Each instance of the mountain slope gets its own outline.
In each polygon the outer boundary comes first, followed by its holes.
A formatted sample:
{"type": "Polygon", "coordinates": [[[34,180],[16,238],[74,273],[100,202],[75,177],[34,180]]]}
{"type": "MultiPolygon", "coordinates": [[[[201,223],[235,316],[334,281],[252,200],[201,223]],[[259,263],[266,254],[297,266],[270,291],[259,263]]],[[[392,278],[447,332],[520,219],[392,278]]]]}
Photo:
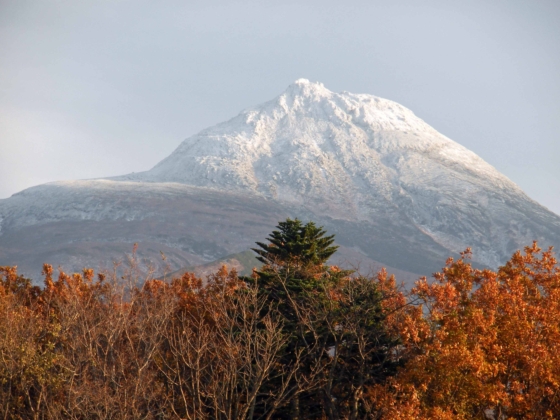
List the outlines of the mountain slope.
{"type": "Polygon", "coordinates": [[[244,111],[236,117],[185,140],[170,156],[148,171],[114,179],[148,182],[176,182],[222,190],[250,193],[312,209],[321,208],[321,213],[338,219],[372,221],[387,217],[398,224],[410,223],[447,249],[457,253],[469,246],[476,248],[478,262],[495,267],[516,248],[535,239],[557,244],[556,240],[547,240],[547,233],[551,228],[555,239],[560,232],[560,222],[558,217],[527,197],[516,185],[472,152],[439,133],[404,107],[394,102],[369,95],[331,92],[321,84],[299,79],[277,98],[260,106],[244,111]]]}
{"type": "Polygon", "coordinates": [[[19,264],[27,269],[43,260],[65,265],[69,269],[111,259],[129,250],[134,241],[146,245],[143,256],[160,270],[159,250],[171,255],[172,269],[206,263],[246,250],[257,240],[262,240],[278,221],[288,216],[317,221],[335,234],[343,247],[341,255],[396,267],[414,273],[431,274],[450,256],[472,246],[476,263],[495,267],[507,259],[513,251],[538,239],[542,245],[560,245],[560,218],[526,196],[516,185],[466,148],[443,136],[400,104],[370,95],[331,92],[321,84],[299,79],[274,100],[242,112],[235,118],[207,129],[185,140],[173,153],[149,171],[101,180],[61,182],[32,188],[0,202],[0,264],[19,264]]]}

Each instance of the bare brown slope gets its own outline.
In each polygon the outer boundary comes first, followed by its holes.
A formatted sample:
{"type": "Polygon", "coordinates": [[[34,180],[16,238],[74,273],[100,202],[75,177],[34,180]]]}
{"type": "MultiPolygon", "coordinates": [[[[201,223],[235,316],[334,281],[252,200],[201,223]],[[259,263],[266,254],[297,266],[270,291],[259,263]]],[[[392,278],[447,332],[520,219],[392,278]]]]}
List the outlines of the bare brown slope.
{"type": "Polygon", "coordinates": [[[413,227],[397,227],[389,220],[380,220],[377,224],[339,220],[325,217],[308,209],[296,208],[254,195],[227,193],[209,189],[181,185],[165,189],[155,184],[134,185],[118,183],[112,188],[99,191],[95,180],[76,188],[72,185],[48,184],[11,199],[9,212],[4,204],[4,221],[0,238],[0,265],[18,265],[23,273],[38,279],[43,262],[47,262],[71,272],[90,266],[111,268],[114,260],[126,260],[126,255],[131,253],[134,243],[138,243],[138,256],[145,269],[152,265],[157,274],[163,274],[168,263],[168,272],[187,267],[197,267],[249,249],[254,246],[255,241],[262,240],[272,231],[279,221],[289,217],[315,221],[334,234],[341,248],[336,261],[370,270],[385,265],[399,268],[414,277],[418,274],[430,274],[437,269],[449,252],[413,227]],[[165,253],[166,261],[162,261],[161,252],[165,253]]]}

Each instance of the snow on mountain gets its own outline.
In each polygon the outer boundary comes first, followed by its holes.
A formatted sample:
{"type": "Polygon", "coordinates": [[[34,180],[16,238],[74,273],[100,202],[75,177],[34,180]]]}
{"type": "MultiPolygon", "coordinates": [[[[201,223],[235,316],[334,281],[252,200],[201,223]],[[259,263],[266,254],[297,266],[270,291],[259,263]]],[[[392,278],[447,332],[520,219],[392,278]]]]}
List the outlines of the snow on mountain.
{"type": "MultiPolygon", "coordinates": [[[[350,220],[374,220],[383,217],[408,218],[422,231],[453,252],[460,252],[468,246],[481,245],[478,257],[482,263],[496,266],[507,252],[508,235],[499,228],[492,233],[499,237],[500,249],[496,249],[496,238],[485,238],[490,234],[484,226],[518,219],[524,215],[513,215],[504,203],[522,202],[531,208],[528,212],[544,210],[525,195],[516,185],[471,151],[442,135],[406,108],[392,101],[365,94],[333,93],[321,84],[299,79],[278,97],[261,105],[244,111],[234,118],[203,131],[187,139],[169,156],[149,171],[118,177],[113,179],[149,182],[176,182],[222,190],[248,192],[277,200],[320,209],[323,214],[350,220]]],[[[534,238],[528,232],[522,239],[530,242],[534,238]]]]}
{"type": "MultiPolygon", "coordinates": [[[[402,105],[367,94],[333,93],[321,84],[299,79],[276,98],[259,106],[245,110],[233,119],[209,128],[183,141],[173,153],[150,170],[108,179],[48,184],[30,189],[0,202],[0,229],[10,232],[36,225],[72,221],[103,223],[134,223],[140,230],[150,220],[157,220],[163,230],[173,237],[173,229],[164,224],[181,220],[175,205],[182,202],[185,213],[191,211],[198,197],[212,197],[211,201],[225,207],[233,200],[252,201],[270,214],[300,216],[322,221],[338,232],[337,237],[353,232],[347,244],[369,258],[419,272],[421,265],[415,247],[424,247],[425,259],[433,261],[472,246],[477,263],[494,267],[506,260],[514,250],[538,239],[544,245],[560,245],[560,218],[526,196],[516,185],[471,151],[442,135],[402,105]]],[[[221,257],[220,252],[240,252],[244,250],[224,245],[211,255],[221,257]]],[[[177,240],[168,236],[166,246],[177,247],[177,240]]],[[[235,213],[236,220],[243,220],[246,209],[235,213]]],[[[198,252],[183,244],[193,256],[198,252]]],[[[0,264],[1,260],[2,234],[0,230],[0,264]]],[[[151,235],[151,242],[160,240],[151,235]]],[[[127,241],[123,232],[121,241],[127,241]]]]}
{"type": "Polygon", "coordinates": [[[175,182],[221,189],[248,191],[279,200],[301,203],[310,198],[327,201],[344,215],[351,209],[353,217],[368,212],[374,200],[383,199],[390,202],[401,193],[400,182],[412,182],[431,183],[444,172],[461,173],[477,186],[515,190],[522,193],[514,184],[473,153],[439,133],[407,109],[397,103],[370,95],[332,92],[319,83],[312,83],[305,79],[299,79],[277,98],[260,106],[243,111],[236,117],[187,139],[168,157],[147,172],[119,177],[113,179],[155,182],[175,182]]]}

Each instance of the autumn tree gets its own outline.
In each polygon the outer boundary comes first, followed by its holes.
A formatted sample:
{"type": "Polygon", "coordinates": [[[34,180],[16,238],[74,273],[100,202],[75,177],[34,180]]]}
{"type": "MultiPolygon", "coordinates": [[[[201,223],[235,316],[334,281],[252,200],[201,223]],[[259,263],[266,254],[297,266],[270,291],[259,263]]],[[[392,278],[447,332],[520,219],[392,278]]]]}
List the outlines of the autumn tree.
{"type": "Polygon", "coordinates": [[[57,375],[55,346],[58,330],[56,322],[50,322],[42,306],[40,288],[32,285],[30,280],[18,274],[16,267],[0,267],[0,402],[0,415],[4,418],[28,418],[35,419],[42,418],[48,410],[48,403],[61,388],[62,383],[57,375]]]}
{"type": "Polygon", "coordinates": [[[422,278],[412,292],[412,297],[420,300],[423,306],[411,307],[401,321],[400,329],[404,347],[409,357],[408,363],[387,384],[369,388],[369,397],[387,419],[421,418],[434,419],[533,419],[560,418],[560,275],[560,271],[551,249],[543,252],[535,243],[522,253],[518,252],[498,271],[474,269],[468,262],[469,251],[456,261],[450,259],[441,273],[436,274],[433,284],[422,278]]]}
{"type": "Polygon", "coordinates": [[[243,419],[254,418],[257,405],[274,405],[274,401],[283,399],[283,389],[276,389],[263,393],[263,387],[269,382],[279,352],[285,341],[279,325],[279,318],[272,307],[263,315],[264,300],[258,296],[257,290],[249,287],[234,272],[223,267],[219,272],[209,277],[206,285],[189,273],[168,283],[160,281],[149,281],[141,293],[157,302],[173,302],[173,313],[166,328],[159,333],[164,340],[156,359],[161,381],[170,392],[170,397],[166,404],[168,415],[181,418],[243,419]]]}

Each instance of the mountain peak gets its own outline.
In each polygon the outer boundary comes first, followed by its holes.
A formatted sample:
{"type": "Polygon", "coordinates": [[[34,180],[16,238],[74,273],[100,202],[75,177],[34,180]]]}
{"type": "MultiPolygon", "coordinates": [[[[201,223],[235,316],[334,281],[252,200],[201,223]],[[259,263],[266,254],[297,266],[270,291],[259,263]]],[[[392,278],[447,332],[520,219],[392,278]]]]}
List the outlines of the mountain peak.
{"type": "Polygon", "coordinates": [[[272,119],[292,118],[305,119],[310,118],[317,122],[322,121],[330,124],[342,126],[349,123],[362,128],[377,131],[389,131],[428,132],[435,131],[410,110],[395,102],[368,94],[354,94],[346,91],[338,93],[333,92],[319,82],[311,82],[306,79],[298,79],[293,83],[281,94],[273,100],[261,105],[242,112],[241,116],[247,117],[247,122],[255,120],[256,115],[262,116],[266,115],[272,119]]]}
{"type": "Polygon", "coordinates": [[[322,83],[318,82],[312,82],[304,78],[300,78],[288,86],[286,90],[279,98],[280,100],[285,99],[288,97],[292,99],[299,97],[310,98],[317,98],[329,96],[333,93],[325,87],[322,83]]]}
{"type": "Polygon", "coordinates": [[[307,79],[305,78],[299,78],[292,84],[299,85],[304,85],[312,83],[307,79]]]}
{"type": "Polygon", "coordinates": [[[115,178],[153,182],[178,182],[198,186],[243,190],[287,200],[300,202],[313,196],[339,200],[343,197],[355,196],[349,202],[357,203],[353,188],[375,190],[389,199],[399,174],[427,171],[433,175],[433,168],[451,167],[474,176],[479,184],[498,183],[516,188],[514,184],[473,153],[439,133],[403,106],[395,102],[368,94],[336,93],[329,90],[321,83],[298,79],[276,98],[261,105],[245,110],[233,119],[209,128],[186,140],[169,156],[149,171],[115,178]]]}
{"type": "Polygon", "coordinates": [[[174,182],[226,191],[240,191],[298,205],[322,206],[323,212],[333,217],[367,219],[378,213],[390,214],[401,204],[406,204],[411,217],[422,223],[426,210],[417,205],[435,206],[441,199],[443,191],[465,190],[475,201],[487,195],[486,191],[506,191],[510,194],[522,194],[518,187],[475,154],[441,134],[400,104],[368,94],[334,93],[320,84],[299,78],[275,99],[244,111],[232,119],[205,130],[185,140],[173,153],[150,170],[112,179],[154,182],[174,182]]]}

